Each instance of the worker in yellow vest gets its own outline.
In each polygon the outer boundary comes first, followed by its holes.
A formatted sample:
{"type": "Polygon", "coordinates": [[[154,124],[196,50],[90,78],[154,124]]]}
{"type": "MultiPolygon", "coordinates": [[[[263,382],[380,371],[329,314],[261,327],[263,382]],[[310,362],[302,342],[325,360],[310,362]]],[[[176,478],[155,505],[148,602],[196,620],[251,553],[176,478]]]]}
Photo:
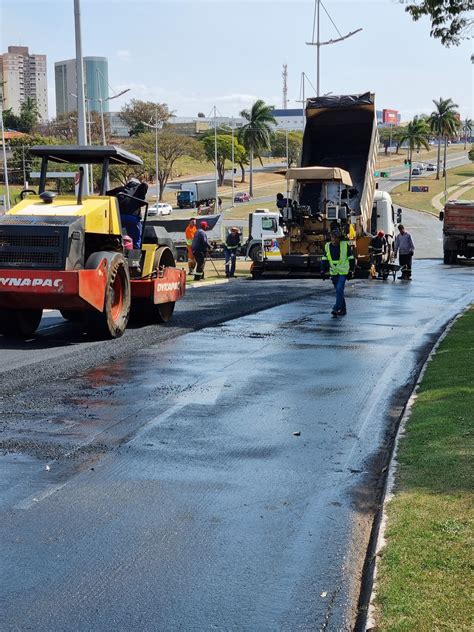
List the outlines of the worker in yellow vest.
{"type": "Polygon", "coordinates": [[[194,270],[196,266],[196,261],[192,249],[192,245],[193,239],[197,231],[196,218],[190,218],[189,222],[185,230],[185,235],[187,250],[188,266],[189,270],[188,274],[190,275],[194,274],[194,270]]]}
{"type": "Polygon", "coordinates": [[[342,239],[341,233],[337,228],[331,232],[331,241],[325,244],[325,251],[322,260],[321,270],[324,280],[328,272],[332,282],[336,291],[336,302],[331,313],[335,316],[341,316],[346,314],[347,310],[344,295],[345,284],[348,277],[351,278],[355,267],[355,261],[351,247],[346,240],[342,239]]]}

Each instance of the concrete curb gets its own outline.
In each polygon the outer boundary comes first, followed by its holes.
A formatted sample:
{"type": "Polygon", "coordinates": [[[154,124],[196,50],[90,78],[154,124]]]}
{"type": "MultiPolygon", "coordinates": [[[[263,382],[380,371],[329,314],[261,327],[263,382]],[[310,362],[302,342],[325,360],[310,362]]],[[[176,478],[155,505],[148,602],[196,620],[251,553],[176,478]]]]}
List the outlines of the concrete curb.
{"type": "Polygon", "coordinates": [[[412,409],[416,401],[419,388],[429,364],[436,353],[440,344],[451,330],[455,322],[465,313],[471,308],[468,305],[463,311],[458,314],[448,323],[431,350],[421,369],[415,384],[403,411],[398,429],[394,439],[392,454],[390,458],[387,474],[385,489],[382,500],[380,514],[380,519],[375,547],[375,564],[372,577],[372,586],[365,628],[366,632],[376,629],[375,608],[375,601],[377,594],[377,585],[376,581],[378,566],[378,560],[382,551],[386,544],[385,535],[387,527],[387,507],[392,498],[395,496],[393,490],[395,483],[398,466],[397,457],[400,439],[403,437],[407,423],[410,418],[412,409]]]}

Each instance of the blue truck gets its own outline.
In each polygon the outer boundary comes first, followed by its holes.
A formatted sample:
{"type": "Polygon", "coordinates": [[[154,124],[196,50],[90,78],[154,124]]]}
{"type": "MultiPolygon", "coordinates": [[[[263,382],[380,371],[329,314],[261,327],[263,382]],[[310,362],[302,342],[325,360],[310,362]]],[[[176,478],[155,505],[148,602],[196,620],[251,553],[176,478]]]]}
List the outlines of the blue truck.
{"type": "Polygon", "coordinates": [[[181,184],[181,189],[177,194],[177,204],[180,209],[197,207],[201,205],[209,206],[215,201],[215,180],[202,180],[200,181],[188,182],[181,184]]]}

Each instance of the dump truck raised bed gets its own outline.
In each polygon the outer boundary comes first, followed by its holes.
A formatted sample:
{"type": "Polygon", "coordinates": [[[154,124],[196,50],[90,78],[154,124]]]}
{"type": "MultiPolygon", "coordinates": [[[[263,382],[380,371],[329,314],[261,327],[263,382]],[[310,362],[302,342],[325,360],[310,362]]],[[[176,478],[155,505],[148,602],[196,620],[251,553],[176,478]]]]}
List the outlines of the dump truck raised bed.
{"type": "Polygon", "coordinates": [[[376,191],[374,171],[377,153],[377,128],[374,95],[369,92],[359,95],[320,97],[308,100],[306,104],[306,125],[303,140],[301,167],[289,169],[283,173],[287,180],[286,205],[281,211],[275,238],[269,247],[265,244],[259,249],[257,244],[249,244],[249,256],[254,260],[253,275],[258,277],[266,270],[308,271],[314,274],[319,274],[325,244],[329,239],[330,231],[337,227],[355,247],[357,256],[357,269],[360,274],[367,274],[371,264],[369,250],[371,236],[378,230],[383,229],[390,245],[385,256],[388,260],[394,235],[394,210],[388,193],[376,191]],[[279,234],[282,229],[284,236],[279,234]]]}
{"type": "Polygon", "coordinates": [[[443,242],[444,264],[456,264],[458,256],[469,258],[474,257],[474,201],[454,200],[448,202],[445,206],[444,211],[440,211],[439,218],[443,223],[443,242]]]}
{"type": "Polygon", "coordinates": [[[0,334],[14,336],[29,336],[38,328],[44,308],[59,309],[66,319],[83,323],[86,330],[93,336],[115,338],[124,334],[132,309],[145,322],[166,322],[171,318],[176,301],[183,296],[185,289],[185,273],[175,267],[172,241],[157,227],[147,226],[147,203],[124,192],[116,196],[106,194],[109,164],[141,165],[141,159],[117,147],[61,146],[36,146],[31,149],[31,155],[41,158],[41,173],[38,196],[34,191],[21,191],[22,200],[0,219],[0,334]],[[101,164],[102,172],[99,195],[82,196],[84,172],[81,166],[77,196],[57,196],[54,192],[46,190],[48,167],[49,163],[101,164]],[[140,247],[130,248],[123,232],[119,204],[129,198],[135,200],[139,208],[145,205],[145,218],[140,227],[140,247]]]}

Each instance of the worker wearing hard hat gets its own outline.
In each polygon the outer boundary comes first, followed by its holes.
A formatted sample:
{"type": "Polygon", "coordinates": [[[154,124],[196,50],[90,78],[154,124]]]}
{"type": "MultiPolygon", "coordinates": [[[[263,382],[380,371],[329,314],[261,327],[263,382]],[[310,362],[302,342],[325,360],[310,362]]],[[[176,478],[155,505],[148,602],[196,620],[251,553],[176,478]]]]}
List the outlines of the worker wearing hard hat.
{"type": "Polygon", "coordinates": [[[204,269],[206,256],[210,248],[206,232],[208,228],[208,223],[204,220],[200,222],[199,227],[194,236],[192,243],[192,250],[196,263],[196,267],[194,275],[194,280],[199,281],[204,279],[204,269]]]}
{"type": "Polygon", "coordinates": [[[189,274],[192,275],[196,266],[196,261],[193,254],[192,247],[193,238],[197,231],[196,218],[190,218],[189,222],[185,230],[185,236],[187,247],[187,251],[189,274]]]}
{"type": "Polygon", "coordinates": [[[381,267],[383,258],[386,254],[387,250],[387,240],[384,231],[380,230],[371,240],[369,246],[369,253],[371,256],[371,261],[379,278],[383,277],[381,267]]]}
{"type": "Polygon", "coordinates": [[[325,244],[325,251],[322,258],[321,267],[323,278],[326,278],[328,271],[336,292],[336,301],[331,313],[335,316],[340,316],[345,315],[347,310],[344,295],[345,284],[348,277],[351,277],[355,266],[355,262],[351,246],[346,241],[339,230],[337,229],[331,231],[331,241],[325,244]]]}

